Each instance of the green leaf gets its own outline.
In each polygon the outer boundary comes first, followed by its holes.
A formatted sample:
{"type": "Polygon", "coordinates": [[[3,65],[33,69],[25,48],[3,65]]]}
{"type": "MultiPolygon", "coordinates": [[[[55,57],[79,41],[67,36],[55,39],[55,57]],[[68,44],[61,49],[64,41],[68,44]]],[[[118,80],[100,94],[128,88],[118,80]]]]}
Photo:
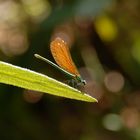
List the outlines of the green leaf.
{"type": "Polygon", "coordinates": [[[41,92],[48,93],[53,95],[60,96],[73,99],[90,102],[97,102],[97,100],[87,94],[83,93],[82,92],[67,85],[58,81],[47,76],[33,71],[10,64],[0,61],[0,83],[3,83],[12,85],[27,89],[32,90],[40,91],[41,92]]]}

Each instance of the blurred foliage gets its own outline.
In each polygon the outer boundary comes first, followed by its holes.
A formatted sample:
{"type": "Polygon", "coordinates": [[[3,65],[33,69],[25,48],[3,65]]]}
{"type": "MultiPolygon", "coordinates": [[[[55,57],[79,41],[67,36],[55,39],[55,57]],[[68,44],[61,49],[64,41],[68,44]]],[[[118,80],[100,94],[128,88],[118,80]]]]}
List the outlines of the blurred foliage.
{"type": "Polygon", "coordinates": [[[86,103],[78,101],[74,101],[67,99],[43,95],[40,93],[1,84],[0,85],[0,139],[9,140],[29,139],[34,140],[58,139],[63,140],[93,140],[91,139],[100,140],[140,140],[140,134],[140,52],[139,46],[140,42],[140,0],[85,0],[69,0],[65,1],[61,0],[0,0],[0,60],[41,72],[61,81],[66,81],[65,77],[50,66],[41,62],[36,61],[33,56],[34,53],[38,53],[53,61],[49,48],[49,44],[52,39],[59,36],[69,44],[73,58],[82,76],[87,80],[87,85],[82,89],[99,100],[99,103],[86,103]]]}

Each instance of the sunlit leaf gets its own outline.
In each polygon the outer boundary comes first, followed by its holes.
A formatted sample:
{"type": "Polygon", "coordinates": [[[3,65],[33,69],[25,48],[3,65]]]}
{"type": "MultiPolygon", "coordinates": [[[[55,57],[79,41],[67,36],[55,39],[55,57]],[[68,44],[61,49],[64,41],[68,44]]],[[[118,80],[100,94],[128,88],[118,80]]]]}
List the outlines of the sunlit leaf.
{"type": "Polygon", "coordinates": [[[10,64],[0,61],[0,83],[3,83],[20,87],[32,90],[40,91],[41,92],[48,93],[54,95],[60,96],[73,99],[85,101],[90,102],[96,102],[98,101],[94,98],[80,91],[69,86],[58,81],[47,76],[33,71],[10,64]]]}

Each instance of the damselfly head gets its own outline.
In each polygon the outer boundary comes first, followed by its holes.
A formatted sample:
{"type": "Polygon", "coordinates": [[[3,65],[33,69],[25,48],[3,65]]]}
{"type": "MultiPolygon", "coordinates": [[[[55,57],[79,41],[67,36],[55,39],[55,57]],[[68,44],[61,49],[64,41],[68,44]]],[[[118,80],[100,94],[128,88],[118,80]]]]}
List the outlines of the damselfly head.
{"type": "Polygon", "coordinates": [[[81,76],[77,76],[76,74],[76,79],[80,85],[82,85],[80,84],[86,85],[86,80],[84,80],[81,76]]]}
{"type": "Polygon", "coordinates": [[[87,81],[86,83],[86,80],[81,79],[83,80],[81,82],[84,84],[82,85],[86,85],[87,81]]]}

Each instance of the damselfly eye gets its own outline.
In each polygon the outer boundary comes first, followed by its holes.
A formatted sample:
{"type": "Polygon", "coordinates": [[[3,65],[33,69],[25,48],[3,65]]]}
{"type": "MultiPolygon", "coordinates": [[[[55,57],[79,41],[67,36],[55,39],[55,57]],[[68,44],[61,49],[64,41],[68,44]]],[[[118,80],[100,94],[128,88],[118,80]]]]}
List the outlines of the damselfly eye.
{"type": "Polygon", "coordinates": [[[87,81],[86,83],[86,80],[82,80],[83,85],[86,85],[87,81]]]}

